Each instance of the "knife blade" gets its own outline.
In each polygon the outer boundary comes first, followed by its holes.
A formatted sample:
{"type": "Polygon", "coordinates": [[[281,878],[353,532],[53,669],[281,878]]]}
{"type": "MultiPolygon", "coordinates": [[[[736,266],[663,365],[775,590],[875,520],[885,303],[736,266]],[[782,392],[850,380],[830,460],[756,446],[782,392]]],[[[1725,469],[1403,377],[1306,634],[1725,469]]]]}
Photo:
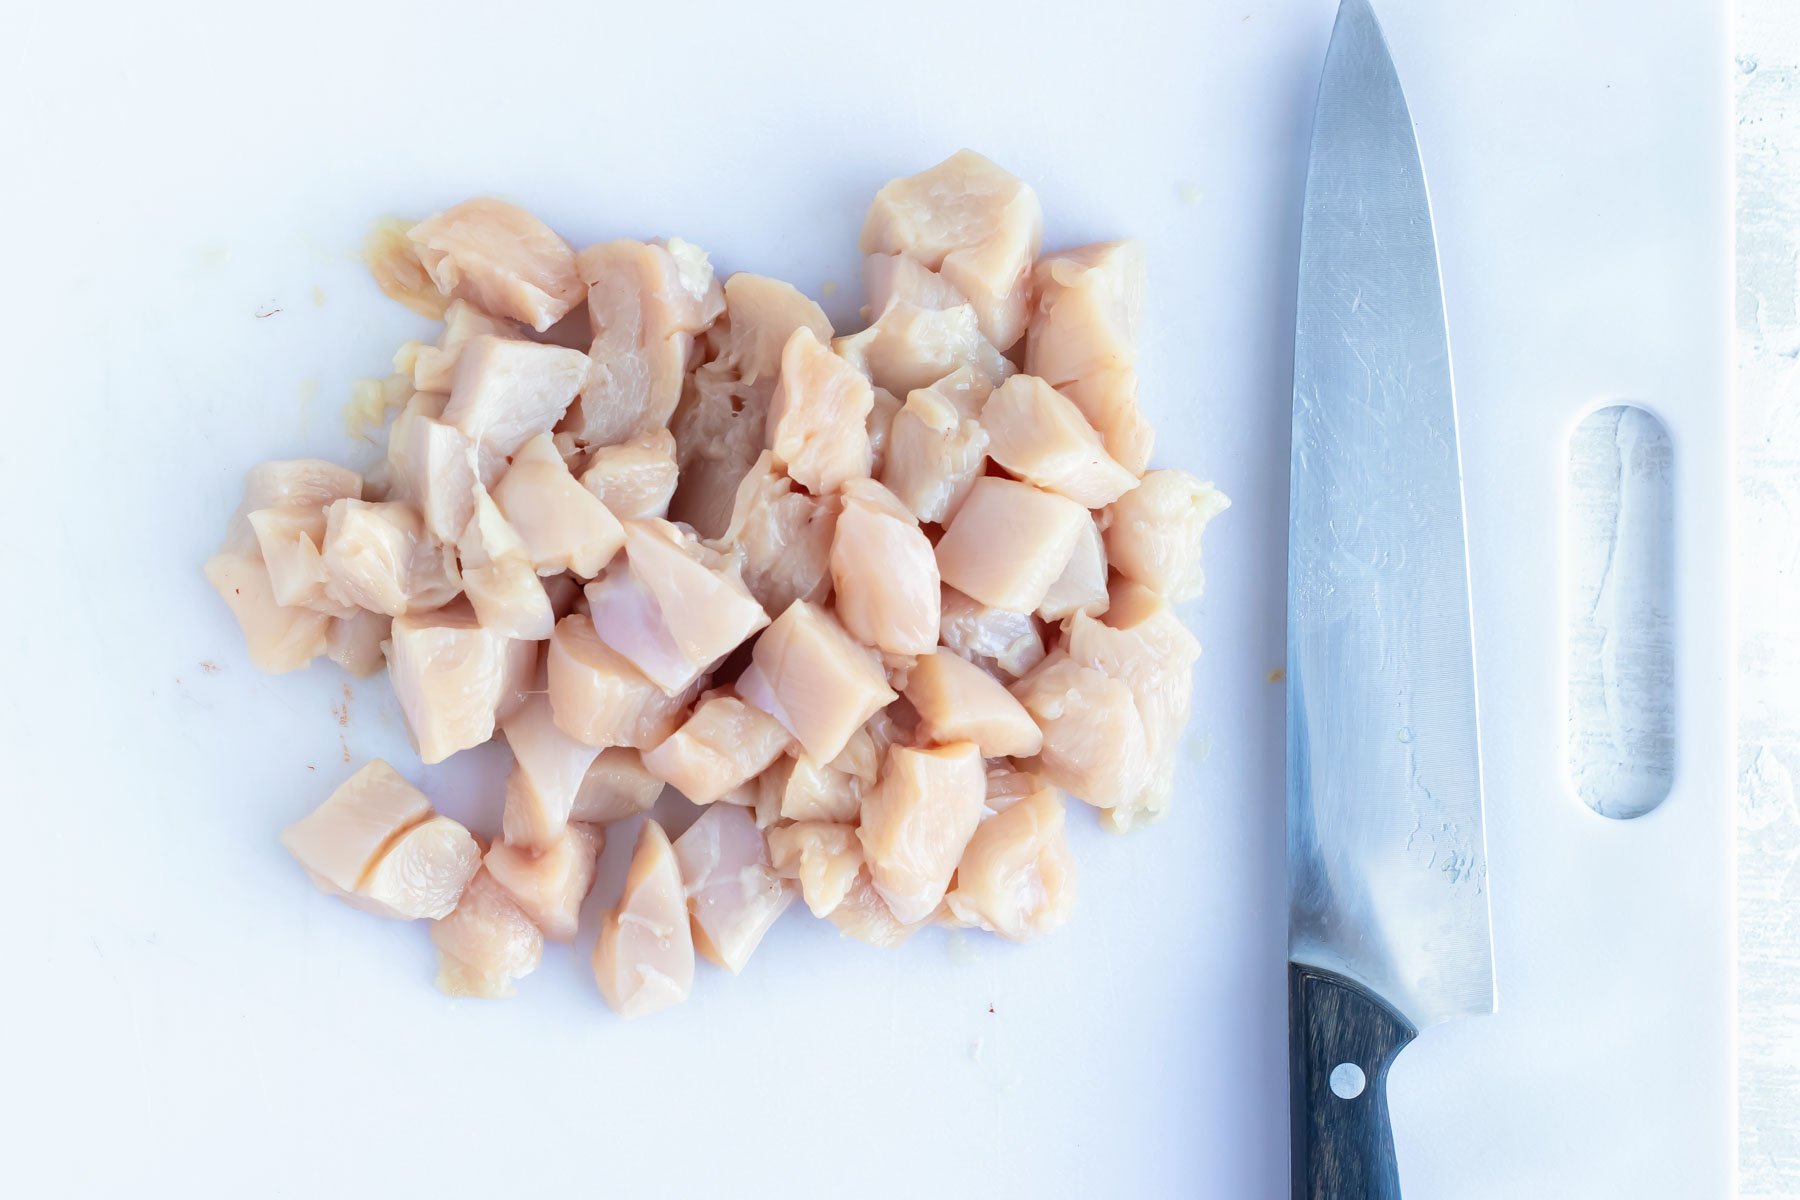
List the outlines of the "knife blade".
{"type": "Polygon", "coordinates": [[[1384,1093],[1388,1067],[1419,1029],[1459,1015],[1492,1012],[1495,1001],[1462,484],[1449,348],[1430,204],[1411,117],[1382,30],[1367,0],[1342,0],[1318,96],[1305,196],[1296,323],[1288,569],[1287,780],[1292,1194],[1297,1197],[1397,1198],[1400,1189],[1384,1093]]]}

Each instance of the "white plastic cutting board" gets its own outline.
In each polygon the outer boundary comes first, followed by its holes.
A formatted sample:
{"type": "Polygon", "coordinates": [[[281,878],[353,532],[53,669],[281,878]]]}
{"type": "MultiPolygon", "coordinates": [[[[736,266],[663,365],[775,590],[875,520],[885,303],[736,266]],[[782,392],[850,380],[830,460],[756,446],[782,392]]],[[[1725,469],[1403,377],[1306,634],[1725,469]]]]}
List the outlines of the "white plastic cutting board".
{"type": "MultiPolygon", "coordinates": [[[[1276,1197],[1286,1192],[1282,728],[1282,599],[1292,298],[1307,131],[1333,0],[996,4],[909,4],[471,5],[38,6],[10,18],[0,53],[0,211],[9,240],[0,325],[8,351],[0,461],[8,930],[0,1011],[0,1160],[12,1195],[387,1195],[1276,1197]],[[649,1021],[617,1021],[594,995],[583,943],[553,950],[513,1004],[450,1003],[435,993],[426,930],[377,921],[315,894],[274,838],[368,755],[388,754],[456,814],[493,826],[501,764],[493,754],[419,770],[382,681],[258,676],[199,571],[254,461],[303,454],[353,458],[339,405],[421,323],[378,296],[353,256],[368,221],[493,190],[521,200],[575,239],[679,234],[712,249],[716,265],[793,278],[848,326],[858,303],[853,239],[872,190],[964,144],[1026,176],[1043,197],[1050,246],[1136,234],[1154,261],[1144,382],[1166,461],[1217,480],[1237,503],[1208,533],[1209,594],[1191,615],[1207,648],[1177,809],[1155,830],[1120,840],[1074,816],[1082,904],[1072,927],[1026,950],[933,932],[886,954],[791,915],[739,979],[705,969],[690,1004],[649,1021]]],[[[1727,29],[1720,2],[1387,0],[1381,7],[1415,114],[1434,195],[1460,394],[1484,737],[1500,1014],[1429,1031],[1395,1067],[1393,1116],[1408,1197],[1708,1197],[1728,1194],[1731,1169],[1727,488],[1727,29]],[[1574,799],[1563,768],[1558,546],[1562,440],[1577,414],[1619,397],[1652,404],[1674,433],[1678,507],[1678,778],[1670,801],[1634,824],[1603,821],[1574,799]]],[[[593,902],[611,902],[628,837],[619,834],[593,902]]]]}

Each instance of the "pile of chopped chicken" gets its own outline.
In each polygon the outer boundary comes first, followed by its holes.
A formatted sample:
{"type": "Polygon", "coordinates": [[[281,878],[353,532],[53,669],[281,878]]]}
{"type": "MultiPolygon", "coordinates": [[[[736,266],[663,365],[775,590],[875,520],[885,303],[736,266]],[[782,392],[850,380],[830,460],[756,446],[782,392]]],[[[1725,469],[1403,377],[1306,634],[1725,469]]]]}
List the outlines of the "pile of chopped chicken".
{"type": "Polygon", "coordinates": [[[736,973],[794,898],[850,935],[889,947],[930,922],[1026,939],[1064,923],[1074,896],[1062,792],[1088,803],[1116,830],[1154,819],[1168,806],[1199,645],[1170,608],[1201,593],[1201,530],[1227,499],[1181,469],[1148,469],[1154,435],[1139,404],[1134,345],[1143,295],[1143,251],[1126,241],[1040,255],[1041,207],[1030,186],[969,151],[879,191],[862,230],[868,327],[839,337],[819,306],[786,282],[740,272],[721,282],[693,244],[619,239],[578,251],[524,210],[485,198],[377,234],[373,264],[384,291],[445,323],[436,345],[407,344],[381,394],[394,409],[382,462],[364,475],[319,460],[273,461],[253,469],[222,549],[204,567],[263,669],[285,673],[323,654],[359,676],[385,669],[425,764],[503,736],[514,759],[491,845],[445,815],[384,761],[371,761],[282,839],[318,887],[377,914],[432,920],[445,992],[506,996],[538,964],[544,939],[573,940],[608,824],[647,812],[668,784],[702,811],[672,844],[656,820],[643,821],[618,905],[602,918],[592,961],[601,996],[624,1016],[653,1012],[689,995],[697,953],[736,973]]]}

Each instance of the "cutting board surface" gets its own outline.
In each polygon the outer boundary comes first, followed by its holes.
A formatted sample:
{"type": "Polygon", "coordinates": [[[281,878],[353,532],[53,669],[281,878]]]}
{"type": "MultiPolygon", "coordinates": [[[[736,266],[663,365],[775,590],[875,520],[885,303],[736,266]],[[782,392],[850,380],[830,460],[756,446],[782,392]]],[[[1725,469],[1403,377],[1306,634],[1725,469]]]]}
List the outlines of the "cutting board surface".
{"type": "MultiPolygon", "coordinates": [[[[10,280],[0,297],[8,348],[3,701],[14,969],[1,1000],[0,1147],[24,1194],[490,1195],[585,1186],[602,1195],[1284,1196],[1286,1183],[1281,614],[1293,285],[1310,109],[1334,11],[1332,2],[950,4],[904,5],[548,5],[531,17],[468,4],[220,6],[205,14],[38,6],[0,49],[10,280]],[[377,293],[354,255],[369,222],[493,191],[525,203],[574,240],[679,234],[711,250],[716,267],[790,278],[850,329],[860,297],[854,238],[873,190],[967,144],[1038,188],[1050,246],[1137,235],[1152,258],[1144,387],[1165,462],[1215,480],[1237,503],[1207,534],[1209,594],[1186,612],[1206,647],[1174,812],[1151,831],[1118,839],[1073,812],[1081,903],[1071,927],[1027,949],[936,931],[887,954],[791,914],[737,979],[706,968],[685,1007],[627,1024],[601,1006],[587,969],[590,938],[551,951],[511,1004],[452,1003],[434,992],[427,931],[376,920],[316,895],[274,839],[368,756],[387,755],[454,814],[493,828],[505,755],[483,752],[420,769],[383,681],[349,681],[331,668],[261,677],[199,574],[253,462],[303,454],[367,462],[342,425],[347,390],[427,326],[377,293]]],[[[1459,389],[1483,723],[1500,1014],[1428,1031],[1394,1068],[1393,1113],[1408,1197],[1724,1196],[1731,1163],[1727,505],[1727,44],[1723,4],[1540,0],[1489,6],[1389,0],[1382,6],[1433,186],[1459,389]],[[1636,822],[1606,821],[1576,800],[1563,769],[1559,547],[1563,440],[1580,413],[1620,398],[1646,402],[1669,424],[1676,462],[1678,751],[1672,798],[1636,822]]],[[[617,834],[589,909],[613,900],[629,838],[617,834]]]]}

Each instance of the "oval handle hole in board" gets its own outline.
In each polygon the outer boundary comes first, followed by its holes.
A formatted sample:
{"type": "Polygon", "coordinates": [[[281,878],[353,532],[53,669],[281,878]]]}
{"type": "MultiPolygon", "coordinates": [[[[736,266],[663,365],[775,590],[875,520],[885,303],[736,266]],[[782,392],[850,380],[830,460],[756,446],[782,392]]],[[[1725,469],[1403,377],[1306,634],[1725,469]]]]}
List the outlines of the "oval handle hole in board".
{"type": "Polygon", "coordinates": [[[1567,643],[1568,769],[1575,792],[1599,814],[1621,820],[1640,816],[1656,808],[1669,794],[1674,768],[1673,547],[1672,444],[1660,419],[1634,405],[1614,405],[1591,413],[1578,424],[1570,438],[1567,471],[1567,643]]]}

